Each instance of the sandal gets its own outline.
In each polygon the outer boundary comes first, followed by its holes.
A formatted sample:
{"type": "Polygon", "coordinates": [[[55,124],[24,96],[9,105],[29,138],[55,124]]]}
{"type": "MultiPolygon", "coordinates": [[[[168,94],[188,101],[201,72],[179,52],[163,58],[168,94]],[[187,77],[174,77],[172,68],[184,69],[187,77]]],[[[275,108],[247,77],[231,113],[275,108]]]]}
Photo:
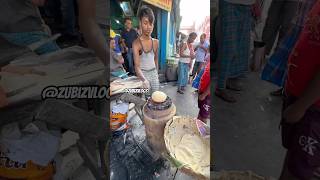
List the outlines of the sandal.
{"type": "Polygon", "coordinates": [[[282,96],[283,94],[283,88],[279,89],[270,93],[270,95],[275,96],[282,96]]]}
{"type": "Polygon", "coordinates": [[[178,89],[177,92],[181,94],[185,94],[184,93],[182,90],[178,89]]]}
{"type": "Polygon", "coordinates": [[[231,103],[235,103],[236,101],[236,99],[232,96],[229,95],[229,94],[222,90],[216,90],[215,93],[216,96],[227,102],[231,103]]]}
{"type": "Polygon", "coordinates": [[[235,84],[236,83],[231,83],[229,81],[226,85],[226,88],[230,90],[237,91],[241,91],[244,89],[240,86],[235,84]]]}

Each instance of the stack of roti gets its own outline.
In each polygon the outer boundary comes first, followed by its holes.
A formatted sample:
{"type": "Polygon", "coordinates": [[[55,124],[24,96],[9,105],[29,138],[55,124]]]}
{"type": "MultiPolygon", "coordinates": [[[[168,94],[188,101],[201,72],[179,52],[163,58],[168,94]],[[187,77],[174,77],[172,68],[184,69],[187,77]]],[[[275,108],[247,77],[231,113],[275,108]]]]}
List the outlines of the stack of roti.
{"type": "Polygon", "coordinates": [[[171,157],[184,164],[184,168],[186,168],[192,171],[196,174],[198,174],[205,178],[209,179],[210,175],[210,139],[202,137],[197,129],[197,127],[194,119],[186,117],[179,116],[175,116],[174,118],[167,123],[165,130],[164,136],[166,147],[171,157]]]}

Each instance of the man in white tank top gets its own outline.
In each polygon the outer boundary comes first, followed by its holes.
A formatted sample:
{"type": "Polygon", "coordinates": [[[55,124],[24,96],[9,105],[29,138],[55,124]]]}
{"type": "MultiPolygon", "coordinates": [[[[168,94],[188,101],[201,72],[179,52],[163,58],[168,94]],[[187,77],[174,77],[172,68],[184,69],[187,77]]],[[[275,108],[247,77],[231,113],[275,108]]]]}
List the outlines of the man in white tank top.
{"type": "Polygon", "coordinates": [[[149,94],[159,89],[158,65],[158,49],[159,43],[157,39],[153,39],[151,36],[154,26],[154,15],[152,9],[144,5],[140,10],[138,15],[140,23],[141,36],[136,39],[133,43],[132,48],[133,48],[134,62],[136,75],[140,78],[143,83],[144,87],[149,89],[149,94]]]}

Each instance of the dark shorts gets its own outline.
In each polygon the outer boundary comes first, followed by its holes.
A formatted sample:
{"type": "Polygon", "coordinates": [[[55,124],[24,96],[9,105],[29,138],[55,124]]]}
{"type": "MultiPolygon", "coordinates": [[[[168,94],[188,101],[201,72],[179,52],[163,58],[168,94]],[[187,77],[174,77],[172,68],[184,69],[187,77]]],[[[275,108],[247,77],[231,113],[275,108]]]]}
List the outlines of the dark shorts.
{"type": "MultiPolygon", "coordinates": [[[[284,147],[288,150],[288,168],[291,174],[298,178],[302,180],[310,180],[313,176],[315,172],[320,166],[320,109],[311,107],[307,111],[302,120],[295,124],[288,124],[282,119],[281,123],[282,139],[282,143],[284,147]]],[[[290,105],[295,102],[295,98],[286,98],[284,102],[283,109],[284,110],[290,105]]]]}
{"type": "Polygon", "coordinates": [[[199,110],[200,108],[199,114],[201,117],[206,119],[210,117],[211,105],[211,101],[210,96],[208,96],[202,101],[198,99],[198,104],[199,110]]]}
{"type": "Polygon", "coordinates": [[[195,76],[198,70],[201,70],[199,69],[203,62],[197,62],[197,60],[194,64],[193,71],[192,69],[192,74],[190,75],[195,76]]]}

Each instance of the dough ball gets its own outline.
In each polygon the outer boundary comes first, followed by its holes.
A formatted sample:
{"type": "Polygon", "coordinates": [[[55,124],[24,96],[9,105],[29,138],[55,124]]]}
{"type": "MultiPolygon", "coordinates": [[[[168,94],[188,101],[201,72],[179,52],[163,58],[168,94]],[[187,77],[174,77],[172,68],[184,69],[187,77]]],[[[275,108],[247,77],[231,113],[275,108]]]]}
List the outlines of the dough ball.
{"type": "Polygon", "coordinates": [[[164,93],[160,91],[155,91],[152,95],[152,100],[157,103],[161,103],[165,102],[166,98],[167,100],[167,95],[164,93]]]}

